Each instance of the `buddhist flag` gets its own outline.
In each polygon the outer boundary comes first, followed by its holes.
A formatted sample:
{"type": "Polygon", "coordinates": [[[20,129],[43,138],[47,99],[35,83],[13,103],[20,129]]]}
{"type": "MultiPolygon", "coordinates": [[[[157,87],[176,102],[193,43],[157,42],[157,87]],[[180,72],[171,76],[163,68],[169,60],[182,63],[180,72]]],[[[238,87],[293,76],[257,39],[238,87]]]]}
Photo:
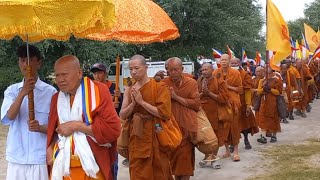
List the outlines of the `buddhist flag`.
{"type": "Polygon", "coordinates": [[[276,53],[272,51],[268,51],[269,55],[270,63],[270,68],[274,70],[275,71],[280,72],[280,64],[281,66],[280,62],[276,62],[275,59],[275,55],[276,53]]]}
{"type": "Polygon", "coordinates": [[[244,48],[242,48],[242,60],[241,58],[242,62],[247,62],[248,60],[246,53],[244,48]]]}
{"type": "Polygon", "coordinates": [[[301,54],[301,58],[309,58],[309,51],[304,45],[300,45],[301,54]]]}
{"type": "Polygon", "coordinates": [[[307,41],[311,52],[315,52],[315,51],[320,44],[320,37],[318,37],[318,33],[315,32],[311,27],[304,23],[305,35],[306,41],[307,41]]]}
{"type": "Polygon", "coordinates": [[[236,57],[234,52],[230,49],[228,45],[227,46],[228,56],[229,54],[230,58],[235,58],[236,57]]]}
{"type": "Polygon", "coordinates": [[[212,48],[213,52],[213,57],[217,59],[218,58],[220,58],[222,54],[222,52],[218,50],[212,48]]]}
{"type": "Polygon", "coordinates": [[[313,55],[312,59],[319,58],[320,58],[320,46],[318,46],[318,47],[315,51],[313,55]]]}
{"type": "Polygon", "coordinates": [[[301,31],[302,37],[302,45],[306,46],[304,47],[307,48],[309,51],[310,49],[309,45],[303,33],[301,31]]]}
{"type": "Polygon", "coordinates": [[[280,62],[284,59],[291,54],[291,48],[289,35],[289,31],[288,27],[281,14],[277,8],[273,3],[271,0],[267,0],[267,45],[266,49],[273,52],[276,52],[274,56],[274,60],[276,64],[280,62]]]}
{"type": "Polygon", "coordinates": [[[256,50],[256,54],[255,61],[257,65],[261,65],[261,61],[262,57],[260,53],[257,51],[256,50]]]}
{"type": "Polygon", "coordinates": [[[300,45],[297,39],[295,45],[296,43],[295,47],[299,50],[296,50],[295,57],[296,58],[302,59],[302,55],[300,45]]]}

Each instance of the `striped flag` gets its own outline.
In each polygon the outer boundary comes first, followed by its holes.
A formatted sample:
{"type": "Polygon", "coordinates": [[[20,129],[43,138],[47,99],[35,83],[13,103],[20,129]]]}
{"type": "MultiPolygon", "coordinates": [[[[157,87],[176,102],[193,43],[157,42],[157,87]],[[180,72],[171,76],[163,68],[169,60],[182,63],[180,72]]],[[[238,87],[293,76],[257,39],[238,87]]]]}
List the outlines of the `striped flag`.
{"type": "Polygon", "coordinates": [[[255,59],[256,65],[261,65],[261,60],[262,58],[261,54],[257,51],[256,50],[256,55],[255,59]]]}
{"type": "Polygon", "coordinates": [[[218,58],[220,58],[223,53],[220,51],[213,48],[212,49],[213,53],[213,57],[217,59],[218,58]]]}
{"type": "Polygon", "coordinates": [[[320,44],[317,49],[315,51],[313,55],[312,59],[319,58],[320,58],[320,44]]]}
{"type": "Polygon", "coordinates": [[[309,50],[310,50],[309,45],[304,35],[305,34],[301,32],[302,36],[302,43],[305,47],[306,48],[309,50]]]}
{"type": "Polygon", "coordinates": [[[242,48],[242,60],[241,58],[242,62],[247,62],[248,60],[246,53],[244,48],[242,48]]]}
{"type": "Polygon", "coordinates": [[[228,45],[227,46],[228,56],[229,54],[230,58],[235,58],[236,57],[234,52],[230,49],[228,45]]]}

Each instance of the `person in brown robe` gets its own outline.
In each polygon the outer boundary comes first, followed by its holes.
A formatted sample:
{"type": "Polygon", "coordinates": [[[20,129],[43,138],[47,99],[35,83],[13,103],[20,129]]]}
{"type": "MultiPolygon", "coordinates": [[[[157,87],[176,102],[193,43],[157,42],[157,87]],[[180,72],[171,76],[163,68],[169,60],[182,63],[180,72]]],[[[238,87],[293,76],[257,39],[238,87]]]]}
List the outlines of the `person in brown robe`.
{"type": "Polygon", "coordinates": [[[315,78],[315,83],[317,91],[316,98],[316,99],[320,99],[320,62],[319,64],[320,58],[315,58],[314,63],[318,70],[318,71],[314,78],[315,78]]]}
{"type": "Polygon", "coordinates": [[[164,83],[155,81],[154,79],[150,79],[147,75],[147,65],[144,57],[140,55],[134,55],[129,62],[130,73],[135,82],[133,85],[125,90],[123,104],[120,113],[120,119],[129,120],[130,125],[129,150],[129,164],[130,180],[157,180],[161,179],[166,180],[172,180],[173,178],[170,168],[168,153],[161,150],[156,134],[156,123],[159,121],[165,121],[172,120],[171,103],[170,91],[164,83]]]}
{"type": "Polygon", "coordinates": [[[198,89],[197,82],[193,79],[183,75],[183,68],[181,58],[174,57],[169,59],[168,64],[168,68],[169,76],[163,80],[167,85],[170,89],[172,102],[172,112],[180,128],[182,135],[182,141],[179,147],[172,153],[171,160],[171,168],[176,180],[188,180],[194,174],[195,162],[195,148],[191,140],[196,137],[197,130],[198,126],[197,117],[197,113],[201,106],[200,99],[200,95],[198,89]]]}
{"type": "MultiPolygon", "coordinates": [[[[259,111],[259,127],[263,130],[271,133],[271,138],[270,142],[274,143],[278,140],[276,135],[278,131],[279,133],[281,129],[280,123],[280,119],[277,108],[277,96],[281,94],[283,89],[283,85],[281,79],[280,79],[274,74],[273,70],[269,67],[268,70],[268,74],[267,78],[261,79],[259,82],[257,93],[261,96],[261,103],[259,111]]],[[[259,139],[257,139],[258,142],[263,143],[267,143],[267,139],[261,134],[259,139]]]]}
{"type": "MultiPolygon", "coordinates": [[[[218,145],[219,147],[223,146],[225,142],[224,135],[224,121],[219,121],[218,116],[218,106],[224,106],[227,104],[229,95],[226,82],[222,78],[218,78],[213,76],[213,68],[211,63],[204,63],[201,68],[202,72],[202,78],[199,78],[198,83],[198,88],[200,93],[201,107],[205,112],[216,135],[218,139],[218,145]]],[[[211,160],[216,158],[218,151],[218,147],[212,155],[205,155],[204,160],[199,163],[202,166],[206,165],[207,159],[211,160]]],[[[215,167],[218,168],[217,164],[215,167]]]]}
{"type": "MultiPolygon", "coordinates": [[[[259,83],[259,81],[265,77],[264,74],[265,76],[265,69],[263,67],[259,66],[258,68],[257,66],[255,73],[257,75],[252,77],[253,82],[252,95],[252,104],[256,104],[259,98],[259,96],[257,92],[259,83]]],[[[260,121],[259,115],[259,111],[258,109],[254,109],[255,111],[255,117],[257,125],[259,126],[260,122],[259,119],[260,121]]]]}
{"type": "Polygon", "coordinates": [[[252,111],[251,106],[252,104],[251,99],[252,97],[251,90],[253,86],[253,83],[251,75],[246,71],[241,68],[240,67],[240,59],[236,58],[232,58],[230,62],[231,67],[238,70],[240,73],[240,78],[241,76],[243,90],[240,94],[241,105],[239,113],[239,128],[240,132],[244,135],[244,139],[245,149],[252,149],[252,147],[249,141],[248,136],[249,132],[252,136],[253,135],[259,132],[259,129],[256,123],[255,117],[253,112],[252,111]]]}
{"type": "Polygon", "coordinates": [[[308,67],[301,59],[297,59],[296,61],[296,65],[299,72],[300,72],[301,78],[302,97],[302,98],[296,105],[297,110],[296,115],[300,115],[301,117],[306,118],[307,116],[305,113],[307,107],[309,103],[308,88],[308,81],[311,80],[312,80],[312,76],[308,67]]]}
{"type": "Polygon", "coordinates": [[[240,158],[238,150],[238,146],[240,138],[241,138],[239,126],[239,119],[241,103],[240,100],[240,94],[243,90],[242,86],[242,82],[239,71],[231,68],[230,65],[230,56],[224,53],[221,57],[220,61],[221,67],[214,71],[214,77],[221,78],[227,83],[227,88],[230,95],[228,102],[229,101],[230,102],[232,109],[233,116],[231,120],[229,122],[225,122],[224,125],[225,130],[224,131],[224,135],[226,140],[225,143],[226,153],[222,156],[226,158],[231,156],[229,145],[232,145],[234,149],[233,154],[233,160],[236,161],[240,161],[240,158]]]}
{"type": "Polygon", "coordinates": [[[293,91],[298,90],[298,86],[297,82],[296,77],[293,73],[288,70],[289,69],[287,64],[282,64],[280,67],[280,71],[283,78],[283,88],[286,93],[288,101],[287,106],[288,104],[288,116],[290,120],[294,120],[294,118],[292,114],[293,108],[294,106],[293,91]]]}
{"type": "Polygon", "coordinates": [[[308,80],[308,96],[309,98],[308,103],[309,103],[306,108],[306,112],[311,112],[312,107],[311,107],[310,103],[312,103],[317,93],[317,89],[315,83],[315,77],[317,76],[318,70],[318,69],[315,64],[313,60],[310,60],[306,62],[312,76],[312,79],[310,80],[308,80]]]}
{"type": "MultiPolygon", "coordinates": [[[[116,141],[120,134],[120,121],[115,110],[112,102],[112,98],[107,86],[97,81],[92,81],[97,87],[100,95],[99,106],[91,112],[92,120],[91,124],[86,124],[84,118],[83,121],[75,119],[64,123],[60,123],[60,119],[58,113],[59,108],[57,107],[59,101],[58,97],[60,93],[70,98],[70,108],[72,108],[77,98],[78,89],[80,88],[80,83],[82,79],[82,73],[79,61],[76,56],[67,55],[57,60],[54,69],[55,69],[56,81],[61,92],[56,93],[52,98],[49,118],[47,142],[47,162],[50,167],[54,163],[53,156],[59,153],[54,151],[54,146],[60,137],[65,137],[74,136],[74,132],[85,134],[96,162],[100,169],[96,175],[98,180],[112,180],[113,176],[111,166],[115,162],[116,146],[116,141]],[[106,146],[102,144],[109,144],[106,146]]],[[[65,179],[93,179],[86,175],[86,174],[79,159],[79,155],[75,153],[74,149],[81,148],[72,143],[70,162],[70,175],[62,178],[65,179]]]]}

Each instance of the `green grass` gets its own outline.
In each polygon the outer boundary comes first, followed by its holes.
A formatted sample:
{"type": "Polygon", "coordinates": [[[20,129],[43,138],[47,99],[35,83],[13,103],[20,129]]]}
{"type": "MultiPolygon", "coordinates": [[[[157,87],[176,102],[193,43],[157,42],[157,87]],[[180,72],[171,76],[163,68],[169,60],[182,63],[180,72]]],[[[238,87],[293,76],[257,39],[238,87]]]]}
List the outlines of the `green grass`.
{"type": "Polygon", "coordinates": [[[271,164],[264,166],[266,169],[266,173],[258,176],[250,178],[250,180],[307,180],[320,179],[320,162],[315,162],[318,164],[314,165],[312,161],[311,163],[311,158],[320,157],[320,139],[312,138],[314,139],[309,139],[305,142],[301,144],[295,145],[281,145],[273,147],[263,152],[263,154],[266,160],[271,160],[271,164]]]}

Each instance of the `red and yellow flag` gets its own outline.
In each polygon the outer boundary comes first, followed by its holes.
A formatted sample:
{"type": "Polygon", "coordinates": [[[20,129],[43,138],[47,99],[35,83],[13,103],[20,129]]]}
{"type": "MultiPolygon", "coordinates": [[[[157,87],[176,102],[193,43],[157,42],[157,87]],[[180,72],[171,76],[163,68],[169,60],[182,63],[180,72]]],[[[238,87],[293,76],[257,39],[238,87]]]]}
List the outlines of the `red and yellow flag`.
{"type": "Polygon", "coordinates": [[[276,52],[274,56],[274,63],[277,64],[291,54],[291,47],[289,35],[289,30],[287,25],[284,19],[278,9],[273,3],[272,0],[267,0],[267,44],[266,49],[271,51],[276,52]]]}
{"type": "Polygon", "coordinates": [[[305,35],[306,40],[309,46],[311,52],[315,52],[315,51],[320,44],[320,32],[316,33],[311,27],[304,23],[305,35]]]}

